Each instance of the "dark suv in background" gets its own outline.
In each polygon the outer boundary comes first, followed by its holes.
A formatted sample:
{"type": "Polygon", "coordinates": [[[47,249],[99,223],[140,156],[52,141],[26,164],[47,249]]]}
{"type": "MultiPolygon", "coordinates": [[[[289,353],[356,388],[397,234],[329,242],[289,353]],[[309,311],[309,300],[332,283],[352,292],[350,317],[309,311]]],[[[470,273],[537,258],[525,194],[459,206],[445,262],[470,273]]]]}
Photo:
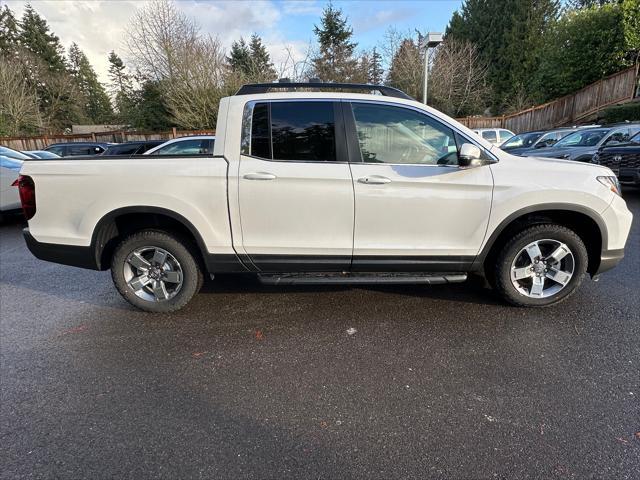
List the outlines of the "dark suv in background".
{"type": "Polygon", "coordinates": [[[55,143],[48,146],[45,150],[56,154],[62,157],[71,156],[83,156],[100,155],[109,147],[115,144],[96,142],[71,142],[67,143],[55,143]]]}
{"type": "Polygon", "coordinates": [[[151,140],[147,141],[134,141],[111,145],[101,154],[107,156],[111,155],[124,156],[142,155],[147,151],[166,142],[166,140],[151,140]]]}
{"type": "Polygon", "coordinates": [[[564,159],[585,162],[591,162],[593,156],[601,147],[617,145],[623,144],[628,142],[630,138],[640,131],[640,124],[625,124],[614,126],[582,129],[568,135],[559,141],[553,146],[542,151],[529,150],[522,154],[524,156],[531,156],[564,159]]]}
{"type": "Polygon", "coordinates": [[[628,143],[600,148],[593,156],[592,162],[598,164],[608,167],[615,173],[621,183],[640,186],[640,133],[638,133],[630,139],[628,143]]]}

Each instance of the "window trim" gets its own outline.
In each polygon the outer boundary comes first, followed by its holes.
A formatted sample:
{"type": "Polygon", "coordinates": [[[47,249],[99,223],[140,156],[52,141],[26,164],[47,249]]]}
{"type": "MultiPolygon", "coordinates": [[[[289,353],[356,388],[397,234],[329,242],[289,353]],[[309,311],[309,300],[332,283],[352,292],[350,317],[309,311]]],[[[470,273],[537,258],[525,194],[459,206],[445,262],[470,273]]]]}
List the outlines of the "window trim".
{"type": "Polygon", "coordinates": [[[347,140],[349,147],[349,159],[354,158],[360,159],[357,161],[351,161],[352,164],[405,166],[410,165],[424,167],[449,168],[459,169],[459,165],[436,165],[426,164],[392,163],[364,162],[361,153],[355,125],[355,118],[353,113],[352,104],[357,103],[365,103],[400,108],[413,111],[425,115],[431,119],[444,125],[452,130],[455,135],[459,135],[469,143],[476,146],[490,158],[489,163],[498,163],[499,159],[494,154],[472,139],[465,133],[458,129],[450,123],[423,110],[412,106],[390,102],[384,102],[372,100],[352,100],[346,99],[342,101],[346,106],[350,115],[344,110],[346,129],[348,137],[347,140]]]}
{"type": "Polygon", "coordinates": [[[308,163],[317,165],[330,164],[328,165],[341,164],[350,164],[347,151],[347,138],[345,132],[345,125],[344,116],[339,99],[323,98],[296,98],[288,99],[284,99],[273,99],[251,100],[245,103],[243,110],[241,135],[240,142],[240,155],[247,157],[265,161],[289,163],[308,163]],[[333,104],[334,122],[335,160],[289,160],[269,158],[253,155],[251,151],[252,137],[252,129],[253,111],[256,105],[264,103],[268,104],[269,120],[269,135],[272,143],[271,150],[273,156],[273,142],[271,134],[271,104],[276,103],[292,103],[294,102],[329,102],[333,104]]]}

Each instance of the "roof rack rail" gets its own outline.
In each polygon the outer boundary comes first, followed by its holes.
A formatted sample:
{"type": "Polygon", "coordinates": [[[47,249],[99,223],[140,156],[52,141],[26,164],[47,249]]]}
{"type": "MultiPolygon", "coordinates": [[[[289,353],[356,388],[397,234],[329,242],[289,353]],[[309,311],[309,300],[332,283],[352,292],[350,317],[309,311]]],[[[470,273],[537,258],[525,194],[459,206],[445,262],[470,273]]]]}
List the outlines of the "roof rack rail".
{"type": "Polygon", "coordinates": [[[244,85],[237,91],[235,95],[245,95],[267,93],[274,91],[285,90],[306,89],[318,91],[327,90],[349,90],[376,91],[385,96],[414,100],[411,96],[400,90],[392,87],[382,85],[351,83],[335,83],[313,82],[278,82],[274,83],[264,83],[248,84],[244,85]]]}

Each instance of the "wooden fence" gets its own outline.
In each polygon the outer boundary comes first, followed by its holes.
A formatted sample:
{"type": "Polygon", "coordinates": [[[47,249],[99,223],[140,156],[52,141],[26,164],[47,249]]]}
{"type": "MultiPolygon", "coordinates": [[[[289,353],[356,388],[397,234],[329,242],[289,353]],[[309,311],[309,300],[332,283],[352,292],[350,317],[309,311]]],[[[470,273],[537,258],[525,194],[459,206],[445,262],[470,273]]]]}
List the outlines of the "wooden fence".
{"type": "Polygon", "coordinates": [[[215,130],[201,130],[185,131],[174,128],[172,130],[160,132],[140,132],[118,131],[83,134],[55,134],[25,137],[0,137],[0,144],[20,151],[31,150],[41,150],[54,143],[77,142],[91,142],[120,143],[130,141],[153,140],[167,140],[184,136],[195,135],[215,135],[215,130]]]}
{"type": "Polygon", "coordinates": [[[574,124],[607,106],[633,99],[635,95],[638,81],[638,65],[600,80],[574,93],[545,104],[533,107],[514,114],[497,117],[468,117],[457,120],[471,128],[506,128],[517,133],[527,131],[547,129],[574,124]]]}

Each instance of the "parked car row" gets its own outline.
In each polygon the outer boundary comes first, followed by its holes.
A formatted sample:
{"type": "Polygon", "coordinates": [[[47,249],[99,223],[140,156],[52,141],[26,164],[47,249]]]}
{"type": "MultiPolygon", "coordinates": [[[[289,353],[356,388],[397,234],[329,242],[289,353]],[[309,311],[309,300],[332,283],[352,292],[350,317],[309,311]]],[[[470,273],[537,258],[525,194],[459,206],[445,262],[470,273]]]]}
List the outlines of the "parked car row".
{"type": "Polygon", "coordinates": [[[204,135],[179,137],[168,141],[160,140],[153,140],[135,141],[119,143],[81,142],[59,143],[49,145],[44,151],[53,153],[61,157],[78,156],[125,156],[130,157],[136,155],[171,155],[212,154],[216,136],[204,135]]]}
{"type": "Polygon", "coordinates": [[[514,136],[501,145],[501,149],[513,155],[528,157],[550,158],[602,164],[610,168],[617,174],[621,183],[640,185],[640,123],[626,123],[607,126],[595,126],[564,128],[546,131],[535,131],[522,133],[514,136]]]}

